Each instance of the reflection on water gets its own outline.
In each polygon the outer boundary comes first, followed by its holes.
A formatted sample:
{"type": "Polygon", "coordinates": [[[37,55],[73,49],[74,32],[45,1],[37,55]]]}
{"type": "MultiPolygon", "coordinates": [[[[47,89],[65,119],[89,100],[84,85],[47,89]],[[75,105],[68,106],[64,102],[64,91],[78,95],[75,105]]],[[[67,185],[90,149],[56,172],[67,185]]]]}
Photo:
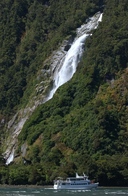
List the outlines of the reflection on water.
{"type": "Polygon", "coordinates": [[[94,190],[55,190],[52,188],[23,188],[19,187],[15,188],[5,187],[1,187],[0,190],[0,196],[44,196],[42,195],[51,196],[70,196],[68,195],[77,196],[107,196],[105,195],[116,196],[114,195],[121,196],[128,195],[128,188],[98,188],[94,190]]]}

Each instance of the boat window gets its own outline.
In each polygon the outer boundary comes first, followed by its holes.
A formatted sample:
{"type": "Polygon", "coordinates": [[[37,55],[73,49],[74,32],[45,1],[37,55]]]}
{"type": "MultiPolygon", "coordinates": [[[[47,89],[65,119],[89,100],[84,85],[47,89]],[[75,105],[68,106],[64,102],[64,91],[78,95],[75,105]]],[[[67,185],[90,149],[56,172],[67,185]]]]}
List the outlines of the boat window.
{"type": "Polygon", "coordinates": [[[69,180],[74,181],[76,181],[75,177],[73,180],[73,178],[69,180]]]}

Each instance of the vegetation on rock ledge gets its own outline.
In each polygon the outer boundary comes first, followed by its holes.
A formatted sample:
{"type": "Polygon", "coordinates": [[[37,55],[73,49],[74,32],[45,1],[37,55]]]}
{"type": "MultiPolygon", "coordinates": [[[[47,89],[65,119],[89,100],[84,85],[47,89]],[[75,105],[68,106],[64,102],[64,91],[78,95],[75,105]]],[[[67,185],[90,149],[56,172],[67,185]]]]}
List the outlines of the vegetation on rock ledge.
{"type": "MultiPolygon", "coordinates": [[[[70,1],[60,0],[57,2],[50,0],[32,1],[24,0],[20,2],[11,4],[7,1],[5,5],[2,0],[1,4],[3,7],[1,31],[5,28],[5,35],[1,34],[0,42],[2,42],[0,88],[1,88],[0,97],[1,114],[0,119],[6,119],[12,113],[28,99],[33,89],[33,80],[42,63],[66,36],[74,33],[75,28],[84,22],[86,18],[99,10],[104,3],[104,9],[103,20],[98,29],[94,30],[93,35],[87,40],[85,53],[72,80],[60,87],[52,99],[43,105],[39,106],[25,124],[22,131],[19,136],[19,147],[17,150],[17,156],[11,165],[5,166],[1,157],[0,162],[0,183],[5,184],[50,184],[56,176],[65,176],[73,175],[76,171],[79,173],[87,172],[90,178],[94,178],[100,182],[100,185],[123,186],[127,186],[128,176],[128,146],[127,142],[128,134],[128,53],[128,21],[128,0],[119,1],[115,0],[100,1],[76,0],[70,1]],[[27,143],[27,152],[23,161],[20,155],[20,148],[23,143],[27,143]]],[[[4,138],[3,128],[1,132],[4,138]]]]}

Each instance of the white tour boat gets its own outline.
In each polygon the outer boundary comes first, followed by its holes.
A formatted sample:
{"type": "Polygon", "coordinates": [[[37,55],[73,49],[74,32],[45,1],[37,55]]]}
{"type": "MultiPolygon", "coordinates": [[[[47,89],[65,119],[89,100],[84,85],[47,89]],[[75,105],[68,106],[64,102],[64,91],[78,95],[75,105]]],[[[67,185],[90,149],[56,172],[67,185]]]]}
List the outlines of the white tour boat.
{"type": "Polygon", "coordinates": [[[65,180],[64,180],[60,177],[59,177],[55,180],[54,181],[54,189],[76,189],[80,190],[82,189],[86,190],[90,189],[97,188],[99,184],[98,182],[96,183],[95,183],[88,179],[88,175],[87,177],[84,173],[83,176],[79,176],[76,172],[76,177],[69,177],[65,180]]]}

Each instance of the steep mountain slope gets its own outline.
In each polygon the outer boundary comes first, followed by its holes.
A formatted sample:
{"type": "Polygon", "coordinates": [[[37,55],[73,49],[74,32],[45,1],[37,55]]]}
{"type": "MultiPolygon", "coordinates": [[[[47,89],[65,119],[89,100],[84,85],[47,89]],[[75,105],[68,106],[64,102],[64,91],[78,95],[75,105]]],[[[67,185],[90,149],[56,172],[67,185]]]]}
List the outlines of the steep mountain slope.
{"type": "MultiPolygon", "coordinates": [[[[93,31],[93,35],[88,38],[84,54],[75,74],[71,81],[59,88],[53,98],[45,104],[40,105],[26,122],[18,138],[18,143],[17,153],[13,164],[7,167],[3,165],[0,170],[1,177],[1,183],[34,183],[51,183],[55,176],[60,175],[66,176],[72,174],[76,171],[81,172],[86,171],[90,176],[98,179],[101,185],[127,185],[128,175],[127,163],[128,161],[128,147],[127,143],[128,131],[128,72],[127,64],[128,60],[128,33],[127,28],[128,8],[128,4],[127,0],[120,1],[114,0],[107,0],[105,6],[103,20],[98,29],[93,31]]],[[[35,23],[36,26],[32,28],[33,23],[31,23],[34,12],[34,7],[42,8],[38,3],[33,2],[30,7],[29,1],[23,1],[26,6],[22,12],[22,21],[25,15],[27,19],[25,23],[26,27],[26,37],[22,33],[22,39],[23,45],[16,46],[21,53],[17,53],[16,60],[20,68],[25,67],[22,80],[26,76],[27,85],[22,85],[24,95],[20,95],[20,99],[24,102],[25,98],[32,98],[34,86],[36,82],[33,79],[33,71],[36,73],[39,68],[35,66],[43,61],[57,45],[60,42],[68,35],[74,35],[75,28],[85,20],[87,16],[99,10],[99,6],[104,2],[100,1],[81,1],[81,3],[74,1],[74,8],[71,9],[70,3],[66,4],[62,1],[58,1],[57,5],[52,7],[53,1],[42,1],[50,16],[55,16],[50,18],[46,15],[45,20],[40,23],[46,27],[43,39],[44,48],[41,48],[40,39],[33,36],[38,35],[34,33],[38,23],[35,23]],[[63,12],[63,17],[59,18],[56,14],[59,6],[59,11],[63,12]],[[61,37],[56,36],[52,39],[53,34],[55,34],[55,29],[58,29],[61,37]],[[49,20],[53,20],[49,28],[44,22],[49,20]],[[74,19],[73,14],[76,7],[78,8],[74,19]],[[26,57],[26,47],[31,46],[29,49],[26,57]],[[39,59],[40,54],[45,55],[39,59]],[[65,25],[59,26],[61,22],[65,25]]],[[[5,111],[8,114],[7,108],[12,109],[15,107],[7,104],[12,103],[16,106],[20,103],[16,98],[18,102],[14,104],[13,100],[10,102],[6,101],[2,105],[1,119],[6,119],[5,111]]],[[[15,63],[12,72],[9,67],[6,73],[13,73],[16,67],[15,63]]],[[[50,78],[46,75],[47,83],[50,78]]],[[[0,129],[4,136],[5,137],[3,129],[0,129]]],[[[14,61],[10,59],[11,65],[14,61]]],[[[41,17],[36,17],[37,21],[41,17]]],[[[6,99],[10,98],[10,94],[6,99]]],[[[6,89],[5,93],[9,92],[6,89]]],[[[3,70],[5,74],[5,68],[3,70]]]]}
{"type": "MultiPolygon", "coordinates": [[[[6,143],[7,144],[6,151],[4,154],[4,156],[6,160],[6,164],[8,164],[13,161],[15,154],[15,150],[17,147],[17,140],[18,136],[22,129],[26,121],[38,105],[45,104],[48,100],[52,98],[57,89],[62,85],[71,79],[73,75],[76,71],[76,68],[81,59],[84,49],[84,45],[85,41],[90,34],[91,32],[94,28],[96,29],[99,24],[102,17],[102,14],[99,12],[92,17],[91,18],[90,17],[88,22],[77,29],[77,34],[73,41],[70,45],[70,49],[66,52],[64,48],[69,47],[69,45],[66,45],[69,41],[64,40],[65,44],[63,43],[62,44],[58,50],[53,52],[53,54],[44,62],[50,65],[50,69],[48,70],[49,76],[50,79],[53,84],[51,88],[48,93],[44,93],[49,90],[48,89],[50,85],[42,80],[40,84],[36,85],[36,90],[38,94],[30,100],[27,106],[22,110],[18,111],[16,115],[9,121],[8,126],[9,133],[8,139],[6,143]]],[[[47,72],[44,69],[43,72],[47,72]]]]}
{"type": "MultiPolygon", "coordinates": [[[[50,66],[47,62],[43,61],[50,56],[51,52],[57,49],[64,39],[70,36],[74,36],[76,28],[80,25],[92,14],[99,10],[100,2],[96,0],[93,4],[86,1],[82,1],[74,0],[73,3],[68,1],[60,0],[58,2],[45,0],[39,1],[33,0],[35,1],[24,0],[20,2],[2,1],[0,2],[1,10],[1,18],[0,35],[1,51],[0,55],[1,63],[0,70],[1,68],[0,85],[0,117],[1,127],[0,131],[3,136],[0,141],[6,143],[5,138],[5,131],[7,136],[9,132],[12,136],[12,131],[7,131],[15,123],[21,118],[23,118],[23,122],[18,124],[21,128],[27,118],[26,113],[30,113],[39,105],[42,100],[42,95],[47,93],[46,89],[51,81],[50,77],[52,73],[50,66]],[[24,110],[25,106],[29,109],[24,110]]],[[[17,124],[15,127],[17,133],[17,124]]]]}

